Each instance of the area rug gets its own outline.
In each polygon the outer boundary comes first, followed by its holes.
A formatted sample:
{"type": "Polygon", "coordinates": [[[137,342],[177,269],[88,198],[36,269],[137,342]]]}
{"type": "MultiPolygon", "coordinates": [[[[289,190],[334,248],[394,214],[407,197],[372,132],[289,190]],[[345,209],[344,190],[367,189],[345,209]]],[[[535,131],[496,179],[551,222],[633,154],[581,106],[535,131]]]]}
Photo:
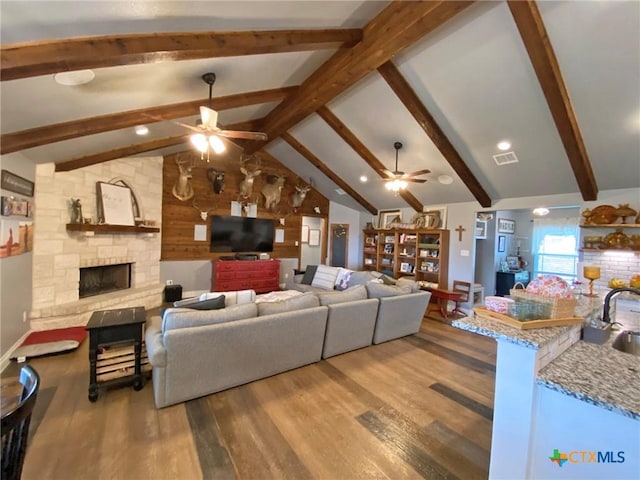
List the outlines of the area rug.
{"type": "Polygon", "coordinates": [[[12,354],[12,359],[21,358],[27,358],[68,351],[76,349],[82,342],[86,336],[86,332],[85,327],[71,327],[58,329],[41,331],[31,332],[24,341],[12,354]]]}

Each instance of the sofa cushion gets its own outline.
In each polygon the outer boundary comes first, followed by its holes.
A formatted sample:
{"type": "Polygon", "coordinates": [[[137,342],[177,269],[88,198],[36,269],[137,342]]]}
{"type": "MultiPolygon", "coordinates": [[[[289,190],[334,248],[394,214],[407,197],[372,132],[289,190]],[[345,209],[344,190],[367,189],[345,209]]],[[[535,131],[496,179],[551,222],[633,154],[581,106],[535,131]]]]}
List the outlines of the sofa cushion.
{"type": "Polygon", "coordinates": [[[201,301],[210,299],[221,295],[225,295],[225,306],[229,306],[238,304],[242,304],[251,303],[255,301],[256,297],[256,292],[251,289],[247,290],[230,291],[220,292],[209,292],[202,294],[199,298],[201,301]]]}
{"type": "Polygon", "coordinates": [[[322,288],[328,290],[334,290],[336,278],[339,271],[339,267],[333,267],[325,265],[318,265],[317,269],[312,282],[311,285],[315,287],[322,288]]]}
{"type": "Polygon", "coordinates": [[[398,281],[391,277],[387,275],[383,274],[380,278],[381,279],[383,284],[388,285],[396,285],[396,284],[398,281]]]}
{"type": "Polygon", "coordinates": [[[317,269],[317,265],[307,265],[306,269],[301,282],[302,284],[311,285],[317,269]]]}
{"type": "Polygon", "coordinates": [[[339,270],[336,279],[334,288],[337,290],[346,290],[349,286],[350,278],[353,272],[353,271],[345,268],[339,267],[339,270]]]}
{"type": "Polygon", "coordinates": [[[367,299],[367,291],[364,285],[358,285],[347,290],[323,293],[316,294],[321,305],[329,305],[359,300],[367,299]]]}
{"type": "Polygon", "coordinates": [[[258,312],[258,316],[281,313],[315,307],[319,306],[319,301],[317,296],[310,292],[308,292],[301,295],[297,296],[281,301],[261,303],[257,304],[258,312]]]}
{"type": "Polygon", "coordinates": [[[257,306],[253,303],[236,305],[217,310],[195,310],[184,308],[171,308],[167,309],[164,315],[162,325],[162,332],[182,328],[222,323],[249,318],[257,316],[257,306]]]}
{"type": "Polygon", "coordinates": [[[368,282],[372,280],[376,279],[381,275],[377,272],[365,271],[355,271],[350,275],[349,286],[351,287],[357,285],[364,285],[368,282]]]}
{"type": "Polygon", "coordinates": [[[215,310],[225,308],[225,295],[221,295],[205,300],[201,300],[198,302],[186,305],[185,308],[200,310],[215,310]]]}
{"type": "Polygon", "coordinates": [[[396,286],[386,285],[378,283],[372,282],[368,282],[366,286],[369,298],[381,298],[402,295],[411,293],[411,288],[409,285],[403,286],[396,286]]]}
{"type": "Polygon", "coordinates": [[[396,282],[396,286],[404,287],[405,286],[409,286],[411,289],[411,293],[415,293],[421,291],[420,286],[413,278],[405,277],[400,277],[396,282]]]}

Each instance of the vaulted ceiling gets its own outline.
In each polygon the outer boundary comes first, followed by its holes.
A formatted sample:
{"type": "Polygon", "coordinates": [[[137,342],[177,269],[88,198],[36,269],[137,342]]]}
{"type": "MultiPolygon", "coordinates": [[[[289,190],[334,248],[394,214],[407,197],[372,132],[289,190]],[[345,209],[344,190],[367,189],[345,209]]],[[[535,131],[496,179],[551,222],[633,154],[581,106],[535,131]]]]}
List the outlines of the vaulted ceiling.
{"type": "Polygon", "coordinates": [[[265,151],[304,179],[312,178],[315,188],[332,200],[367,213],[383,209],[475,201],[487,208],[500,199],[579,192],[585,200],[597,200],[598,190],[640,187],[640,1],[504,2],[252,1],[130,1],[5,1],[0,2],[1,76],[1,155],[20,155],[37,163],[54,162],[59,172],[132,155],[161,155],[192,148],[188,142],[190,131],[175,122],[195,125],[199,106],[207,103],[208,88],[200,75],[214,71],[213,107],[221,112],[219,122],[227,127],[265,131],[270,140],[236,142],[247,153],[265,151]],[[385,190],[382,169],[394,170],[396,140],[404,144],[398,155],[400,171],[430,170],[425,184],[413,184],[399,197],[385,190]],[[93,69],[95,80],[81,86],[64,86],[54,82],[54,73],[93,69]],[[517,161],[499,166],[493,155],[504,154],[495,145],[507,139],[517,161]],[[136,136],[134,127],[145,124],[151,132],[145,137],[136,136]],[[440,183],[441,176],[451,176],[452,183],[440,183]]]}

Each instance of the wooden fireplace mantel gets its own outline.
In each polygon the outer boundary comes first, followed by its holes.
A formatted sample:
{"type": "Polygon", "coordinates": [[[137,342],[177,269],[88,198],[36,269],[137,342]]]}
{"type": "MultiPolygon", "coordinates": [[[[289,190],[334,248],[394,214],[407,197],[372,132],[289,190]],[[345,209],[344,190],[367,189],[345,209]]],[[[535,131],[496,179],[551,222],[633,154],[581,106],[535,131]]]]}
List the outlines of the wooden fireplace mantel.
{"type": "Polygon", "coordinates": [[[85,232],[91,232],[104,234],[127,233],[132,233],[136,234],[141,233],[156,233],[161,230],[157,227],[134,226],[120,225],[98,224],[66,224],[66,231],[85,232]]]}

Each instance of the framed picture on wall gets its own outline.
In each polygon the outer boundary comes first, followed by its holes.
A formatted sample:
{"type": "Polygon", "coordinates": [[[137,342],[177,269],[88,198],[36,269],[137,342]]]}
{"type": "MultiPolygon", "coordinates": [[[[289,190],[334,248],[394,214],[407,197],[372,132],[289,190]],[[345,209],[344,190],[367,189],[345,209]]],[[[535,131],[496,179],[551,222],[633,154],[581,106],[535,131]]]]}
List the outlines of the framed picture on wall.
{"type": "Polygon", "coordinates": [[[506,244],[506,237],[503,235],[499,235],[498,238],[498,252],[505,252],[506,244]]]}
{"type": "Polygon", "coordinates": [[[515,222],[514,220],[502,219],[498,219],[498,233],[506,233],[511,234],[515,233],[515,222]]]}
{"type": "Polygon", "coordinates": [[[487,237],[487,223],[485,220],[481,220],[477,219],[475,222],[475,238],[478,239],[486,239],[487,237]]]}
{"type": "Polygon", "coordinates": [[[320,244],[320,230],[318,229],[310,229],[309,232],[309,242],[308,242],[310,246],[319,246],[320,244]]]}
{"type": "Polygon", "coordinates": [[[304,243],[308,243],[309,241],[309,226],[307,225],[302,225],[301,230],[301,242],[304,243]]]}

